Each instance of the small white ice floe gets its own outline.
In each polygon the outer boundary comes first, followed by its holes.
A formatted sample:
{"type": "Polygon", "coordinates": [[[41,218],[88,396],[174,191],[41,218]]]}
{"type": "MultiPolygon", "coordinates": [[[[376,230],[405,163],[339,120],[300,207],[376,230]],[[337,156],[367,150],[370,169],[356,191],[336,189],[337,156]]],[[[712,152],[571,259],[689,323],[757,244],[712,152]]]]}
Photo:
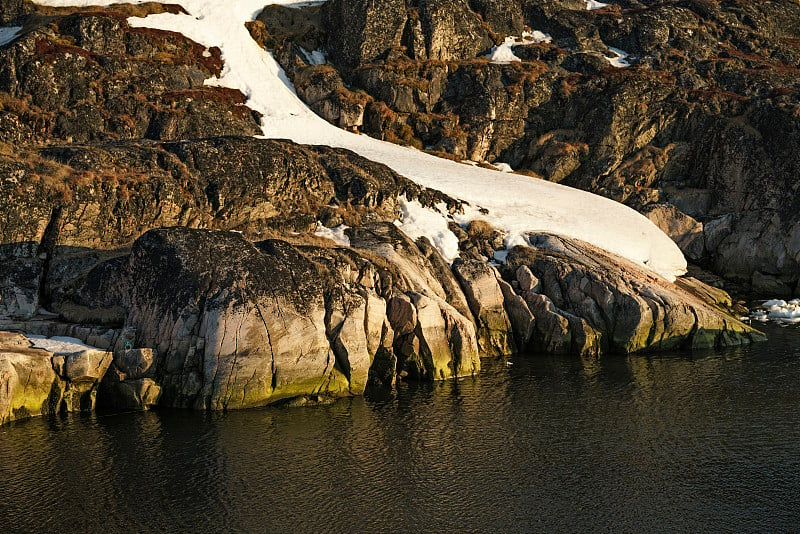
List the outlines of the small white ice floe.
{"type": "Polygon", "coordinates": [[[608,6],[608,4],[602,3],[595,0],[585,0],[586,2],[586,9],[591,11],[592,10],[597,10],[608,6]]]}
{"type": "Polygon", "coordinates": [[[0,46],[3,46],[13,41],[18,37],[22,27],[0,27],[0,46]]]}
{"type": "Polygon", "coordinates": [[[631,65],[629,61],[627,61],[629,54],[619,49],[612,47],[608,47],[608,50],[616,56],[612,58],[605,56],[605,58],[613,67],[620,68],[625,68],[631,65]]]}
{"type": "Polygon", "coordinates": [[[800,324],[800,299],[794,299],[787,302],[781,299],[774,299],[763,302],[759,308],[750,313],[749,318],[754,321],[765,322],[773,321],[783,326],[795,324],[800,324]]]}
{"type": "Polygon", "coordinates": [[[351,242],[345,232],[349,227],[343,224],[333,228],[328,228],[318,221],[317,224],[317,228],[314,235],[330,239],[342,246],[349,247],[351,242]]]}
{"type": "Polygon", "coordinates": [[[487,56],[493,63],[505,64],[522,60],[513,53],[513,46],[532,44],[545,42],[548,43],[552,41],[551,36],[537,30],[533,31],[524,31],[521,37],[506,37],[503,43],[492,48],[491,52],[487,56]]]}

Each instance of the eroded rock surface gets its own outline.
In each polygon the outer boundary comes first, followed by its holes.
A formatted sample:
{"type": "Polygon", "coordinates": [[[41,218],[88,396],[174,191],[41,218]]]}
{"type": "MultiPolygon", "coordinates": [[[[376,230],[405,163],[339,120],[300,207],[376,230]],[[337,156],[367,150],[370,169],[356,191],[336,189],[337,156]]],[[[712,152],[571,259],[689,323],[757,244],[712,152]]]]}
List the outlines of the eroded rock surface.
{"type": "Polygon", "coordinates": [[[509,164],[515,170],[609,196],[647,214],[677,241],[690,260],[732,281],[749,283],[757,293],[792,294],[800,280],[800,211],[797,200],[800,105],[800,6],[793,0],[761,2],[645,2],[622,0],[589,12],[583,0],[505,0],[501,2],[394,0],[379,2],[326,2],[322,17],[294,13],[307,23],[286,26],[267,10],[262,21],[273,38],[268,44],[299,88],[298,92],[319,114],[335,124],[380,138],[461,159],[509,164]],[[518,61],[502,64],[486,60],[487,50],[508,36],[520,36],[525,25],[551,36],[551,41],[513,46],[518,61]],[[329,65],[314,65],[295,49],[313,37],[316,43],[327,43],[329,65]],[[359,21],[351,29],[339,31],[343,20],[359,21]],[[611,65],[618,53],[626,54],[623,64],[611,65]]]}
{"type": "Polygon", "coordinates": [[[506,270],[535,320],[529,346],[537,350],[594,355],[610,352],[627,353],[640,351],[685,348],[699,349],[748,343],[762,338],[761,334],[736,319],[729,313],[730,299],[723,298],[724,292],[712,288],[695,279],[680,280],[674,285],[630,263],[610,257],[602,251],[585,243],[561,237],[548,236],[533,240],[540,244],[547,243],[547,248],[516,247],[509,254],[506,270]],[[529,272],[535,276],[541,283],[531,287],[529,272]]]}
{"type": "Polygon", "coordinates": [[[23,334],[0,330],[0,424],[36,416],[67,412],[89,412],[95,410],[98,387],[113,359],[110,352],[84,346],[58,343],[51,349],[35,348],[31,340],[23,334]]]}

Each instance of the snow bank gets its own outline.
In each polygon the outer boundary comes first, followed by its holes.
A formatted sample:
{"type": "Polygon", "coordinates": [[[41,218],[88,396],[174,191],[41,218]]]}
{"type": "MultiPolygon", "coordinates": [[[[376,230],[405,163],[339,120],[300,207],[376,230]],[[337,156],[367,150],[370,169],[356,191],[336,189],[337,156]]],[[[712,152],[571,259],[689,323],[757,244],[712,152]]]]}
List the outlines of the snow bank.
{"type": "Polygon", "coordinates": [[[101,350],[86,344],[78,339],[70,337],[56,337],[48,338],[45,336],[24,334],[31,341],[34,347],[46,350],[55,354],[71,354],[78,353],[89,350],[101,350]]]}
{"type": "Polygon", "coordinates": [[[498,170],[505,173],[509,173],[513,172],[513,168],[507,163],[501,162],[496,162],[492,164],[497,170],[498,170]]]}
{"type": "Polygon", "coordinates": [[[424,236],[428,238],[431,242],[440,252],[446,261],[451,263],[459,256],[458,239],[448,227],[447,206],[438,206],[439,209],[425,208],[417,201],[409,201],[402,196],[400,200],[401,218],[394,223],[410,238],[414,240],[424,236]]]}
{"type": "MultiPolygon", "coordinates": [[[[644,266],[670,280],[685,272],[686,262],[676,244],[646,218],[629,208],[605,198],[543,180],[465,165],[432,156],[419,151],[376,140],[367,136],[348,133],[331,125],[313,113],[297,96],[288,79],[272,56],[257,45],[243,24],[253,19],[266,4],[299,5],[291,0],[172,0],[184,8],[190,15],[164,13],[128,20],[131,25],[179,32],[208,47],[219,46],[225,65],[220,77],[207,80],[206,84],[240,89],[248,98],[247,105],[262,114],[262,128],[265,137],[290,139],[298,143],[326,145],[350,149],[369,159],[382,163],[423,186],[433,188],[487,210],[486,220],[507,234],[506,245],[525,243],[528,232],[549,232],[583,240],[644,266]]],[[[441,233],[442,225],[422,226],[420,214],[411,207],[407,215],[420,223],[404,225],[405,230],[424,233],[449,257],[453,257],[449,236],[441,233]]],[[[40,4],[52,6],[110,5],[125,0],[37,0],[40,4]]]]}
{"type": "Polygon", "coordinates": [[[23,27],[0,27],[0,46],[3,46],[11,42],[16,39],[23,27]]]}

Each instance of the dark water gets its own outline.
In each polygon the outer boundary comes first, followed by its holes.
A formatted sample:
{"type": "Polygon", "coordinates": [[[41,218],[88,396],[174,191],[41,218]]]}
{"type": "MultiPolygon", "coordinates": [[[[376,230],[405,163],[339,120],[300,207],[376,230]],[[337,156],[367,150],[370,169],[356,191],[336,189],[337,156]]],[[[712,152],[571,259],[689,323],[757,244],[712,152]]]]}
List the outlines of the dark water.
{"type": "Polygon", "coordinates": [[[404,386],[395,397],[381,401],[354,399],[319,408],[282,408],[214,415],[168,412],[28,421],[0,429],[0,524],[3,532],[180,532],[511,531],[800,531],[800,348],[800,331],[774,329],[771,342],[744,349],[688,355],[613,357],[592,364],[568,357],[516,357],[511,367],[492,365],[477,378],[425,386],[404,386]]]}

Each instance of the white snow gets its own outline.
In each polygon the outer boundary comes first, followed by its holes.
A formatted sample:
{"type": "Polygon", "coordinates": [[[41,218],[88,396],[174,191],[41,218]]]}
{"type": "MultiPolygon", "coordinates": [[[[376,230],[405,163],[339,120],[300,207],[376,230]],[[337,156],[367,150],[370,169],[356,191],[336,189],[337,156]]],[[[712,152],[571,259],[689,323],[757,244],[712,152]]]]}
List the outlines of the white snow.
{"type": "Polygon", "coordinates": [[[310,52],[306,51],[303,47],[299,47],[305,58],[307,63],[310,65],[323,65],[327,63],[325,55],[323,51],[318,49],[310,52]]]}
{"type": "Polygon", "coordinates": [[[755,310],[751,313],[749,318],[756,321],[765,322],[772,321],[784,325],[800,323],[800,299],[793,299],[788,302],[778,299],[765,301],[755,310]]]}
{"type": "MultiPolygon", "coordinates": [[[[525,234],[538,231],[549,232],[583,240],[644,266],[670,280],[686,271],[686,262],[678,247],[650,221],[633,210],[608,199],[543,180],[464,165],[339,129],[314,114],[297,96],[288,79],[272,56],[255,43],[243,23],[255,17],[266,4],[298,5],[290,0],[173,0],[184,8],[189,15],[164,13],[128,20],[131,25],[179,32],[207,47],[219,46],[225,65],[220,77],[207,80],[205,84],[239,89],[248,97],[247,105],[262,114],[262,129],[265,137],[290,139],[298,143],[326,145],[350,149],[369,159],[382,163],[423,186],[433,188],[487,210],[486,219],[497,228],[507,233],[506,245],[526,243],[525,234]]],[[[441,224],[431,227],[414,224],[405,227],[424,233],[439,245],[446,257],[453,257],[450,239],[441,233],[441,224]]],[[[52,6],[110,5],[126,0],[37,0],[40,4],[52,6]]],[[[412,207],[408,213],[415,221],[418,214],[412,207]]],[[[142,0],[127,0],[139,4],[142,0]]]]}
{"type": "Polygon", "coordinates": [[[623,68],[631,66],[627,59],[629,54],[619,49],[612,47],[608,47],[609,51],[616,56],[612,58],[606,56],[605,59],[613,66],[617,68],[623,68]]]}
{"type": "Polygon", "coordinates": [[[522,61],[514,53],[512,47],[514,46],[546,42],[552,42],[552,37],[535,29],[535,31],[524,31],[521,37],[506,37],[503,43],[493,47],[491,51],[487,56],[492,62],[502,64],[522,61]]]}
{"type": "Polygon", "coordinates": [[[585,0],[587,5],[586,8],[588,10],[596,10],[608,6],[608,4],[602,3],[598,1],[594,0],[585,0]]]}
{"type": "Polygon", "coordinates": [[[16,39],[23,27],[0,27],[0,46],[3,46],[11,42],[16,39]]]}
{"type": "Polygon", "coordinates": [[[505,173],[509,173],[513,172],[513,168],[507,163],[501,162],[496,162],[492,164],[497,170],[498,170],[505,173]]]}
{"type": "Polygon", "coordinates": [[[404,197],[400,197],[401,218],[394,223],[410,238],[414,240],[424,236],[428,238],[431,242],[441,253],[445,260],[451,263],[459,256],[458,239],[449,228],[446,206],[439,206],[435,209],[423,207],[418,201],[409,201],[404,197]]]}
{"type": "Polygon", "coordinates": [[[340,225],[334,228],[328,228],[318,221],[315,235],[333,240],[333,241],[342,246],[349,247],[350,245],[350,240],[345,232],[349,227],[345,225],[340,225]]]}
{"type": "Polygon", "coordinates": [[[46,350],[55,354],[70,354],[79,353],[88,350],[101,350],[86,344],[78,339],[70,337],[59,337],[59,336],[48,338],[46,336],[25,334],[28,339],[30,339],[34,347],[46,350]]]}

